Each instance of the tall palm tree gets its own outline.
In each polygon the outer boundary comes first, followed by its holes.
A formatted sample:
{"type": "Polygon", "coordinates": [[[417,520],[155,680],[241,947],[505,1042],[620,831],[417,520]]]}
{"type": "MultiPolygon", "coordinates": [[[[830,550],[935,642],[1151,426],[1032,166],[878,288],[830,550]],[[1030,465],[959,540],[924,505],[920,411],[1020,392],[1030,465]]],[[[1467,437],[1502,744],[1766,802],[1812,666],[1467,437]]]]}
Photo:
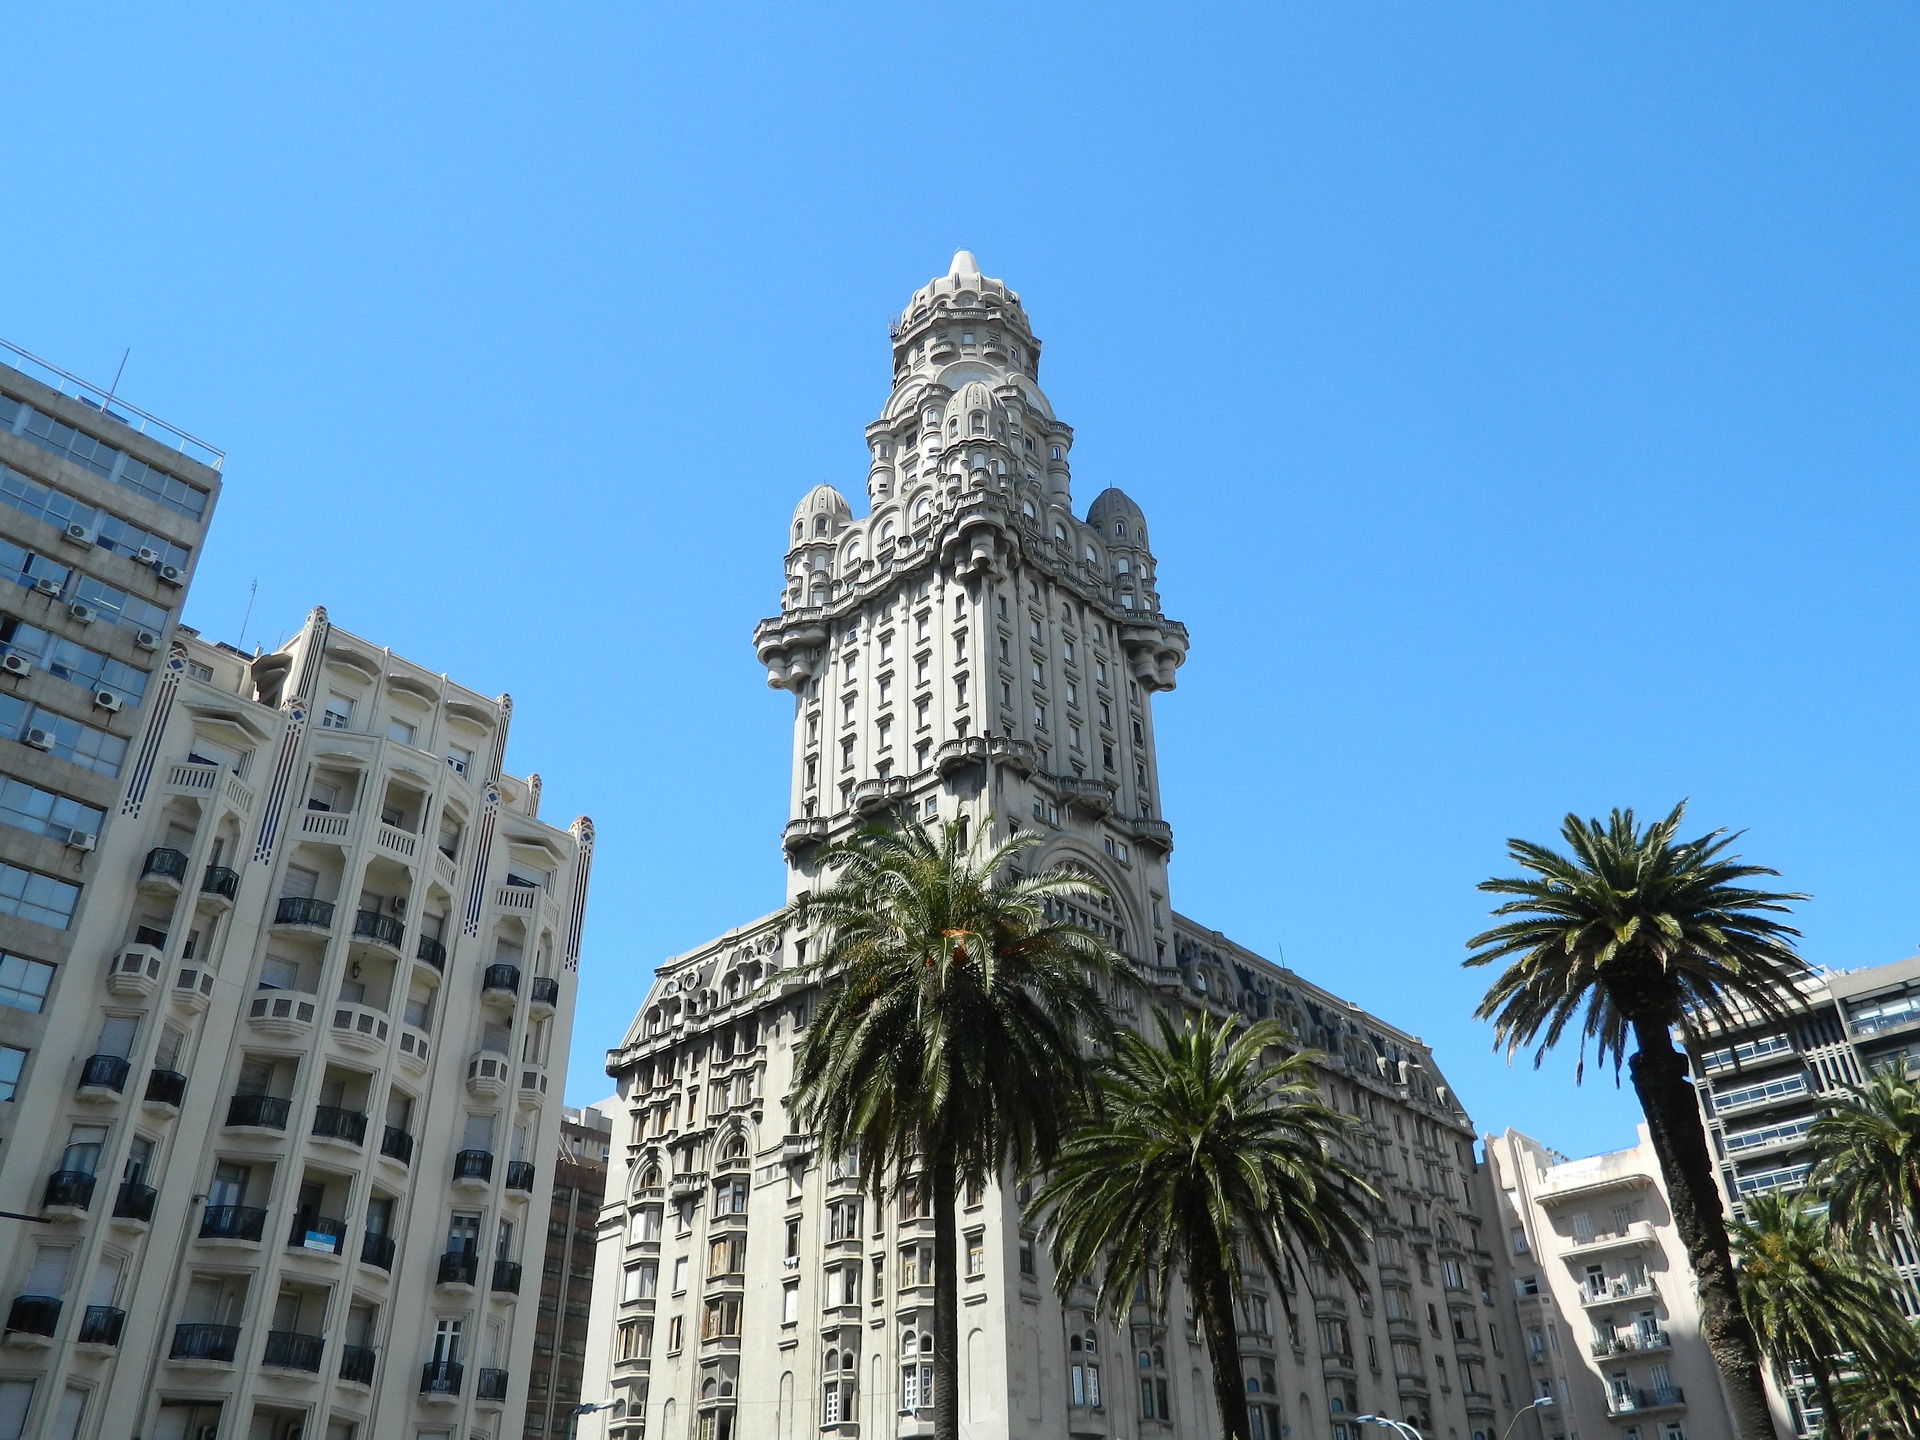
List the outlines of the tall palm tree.
{"type": "Polygon", "coordinates": [[[1876,1070],[1867,1082],[1825,1102],[1809,1136],[1822,1158],[1819,1179],[1827,1188],[1834,1226],[1856,1250],[1864,1251],[1875,1235],[1889,1243],[1902,1220],[1911,1226],[1920,1216],[1920,1077],[1910,1072],[1905,1055],[1876,1070]]]}
{"type": "Polygon", "coordinates": [[[1747,1220],[1734,1223],[1730,1235],[1742,1308],[1781,1387],[1792,1388],[1791,1367],[1800,1365],[1811,1373],[1823,1413],[1823,1435],[1841,1434],[1834,1382],[1845,1373],[1874,1374],[1897,1368],[1913,1351],[1912,1335],[1892,1298],[1900,1283],[1883,1265],[1834,1248],[1829,1223],[1814,1192],[1802,1191],[1791,1196],[1761,1195],[1746,1201],[1747,1220]]]}
{"type": "Polygon", "coordinates": [[[1475,1013],[1495,1025],[1496,1043],[1512,1053],[1536,1042],[1535,1066],[1572,1026],[1581,1035],[1581,1071],[1590,1041],[1601,1063],[1627,1064],[1661,1166],[1677,1231],[1686,1247],[1701,1301],[1703,1334],[1725,1381],[1738,1434],[1746,1440],[1773,1436],[1754,1335],[1739,1305],[1722,1205],[1684,1054],[1673,1043],[1673,1030],[1758,1017],[1784,1022],[1801,1004],[1796,984],[1811,972],[1793,948],[1798,932],[1776,917],[1805,896],[1744,887],[1740,881],[1777,873],[1725,854],[1736,837],[1718,829],[1689,842],[1676,839],[1685,804],[1642,830],[1631,810],[1614,810],[1606,823],[1566,815],[1560,831],[1569,853],[1510,838],[1507,854],[1529,874],[1484,881],[1481,891],[1513,897],[1495,908],[1494,917],[1514,917],[1470,939],[1468,967],[1508,961],[1475,1013]]]}
{"type": "Polygon", "coordinates": [[[819,953],[807,969],[823,982],[819,1007],[796,1053],[795,1111],[830,1155],[859,1148],[864,1184],[916,1164],[931,1192],[935,1229],[934,1432],[938,1440],[958,1440],[958,1279],[955,1205],[960,1185],[1046,1164],[1059,1152],[1075,1103],[1091,1084],[1084,1039],[1103,1042],[1113,1028],[1101,981],[1132,972],[1094,934],[1059,919],[1056,901],[1102,893],[1092,876],[1058,869],[1021,877],[1012,864],[1040,838],[1025,833],[995,847],[969,844],[959,822],[935,830],[905,819],[896,827],[867,830],[821,852],[822,865],[837,876],[827,888],[792,905],[788,922],[819,935],[819,953]]]}
{"type": "Polygon", "coordinates": [[[1204,1328],[1224,1435],[1240,1440],[1252,1433],[1235,1308],[1245,1293],[1235,1236],[1244,1235],[1259,1263],[1275,1278],[1286,1275],[1288,1262],[1317,1258],[1352,1277],[1366,1235],[1365,1216],[1376,1195],[1338,1153],[1353,1121],[1323,1103],[1314,1081],[1312,1053],[1271,1058],[1292,1044],[1286,1029],[1270,1020],[1242,1028],[1202,1016],[1179,1029],[1157,1010],[1158,1043],[1129,1031],[1117,1035],[1111,1055],[1101,1059],[1098,1092],[1034,1201],[1055,1251],[1056,1281],[1063,1299],[1079,1278],[1099,1276],[1096,1305],[1121,1319],[1142,1283],[1156,1312],[1165,1314],[1170,1276],[1181,1275],[1204,1328]]]}

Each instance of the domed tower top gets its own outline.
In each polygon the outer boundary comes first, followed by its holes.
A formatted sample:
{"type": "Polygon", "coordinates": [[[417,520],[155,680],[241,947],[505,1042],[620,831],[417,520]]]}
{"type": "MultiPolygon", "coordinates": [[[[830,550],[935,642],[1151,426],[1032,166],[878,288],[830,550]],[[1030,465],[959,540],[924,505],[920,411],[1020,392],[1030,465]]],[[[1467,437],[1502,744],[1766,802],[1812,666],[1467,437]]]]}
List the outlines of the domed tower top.
{"type": "Polygon", "coordinates": [[[957,250],[947,272],[918,289],[892,325],[896,382],[931,360],[936,365],[968,353],[1037,378],[1040,347],[1018,295],[998,279],[982,275],[972,251],[957,250]]]}

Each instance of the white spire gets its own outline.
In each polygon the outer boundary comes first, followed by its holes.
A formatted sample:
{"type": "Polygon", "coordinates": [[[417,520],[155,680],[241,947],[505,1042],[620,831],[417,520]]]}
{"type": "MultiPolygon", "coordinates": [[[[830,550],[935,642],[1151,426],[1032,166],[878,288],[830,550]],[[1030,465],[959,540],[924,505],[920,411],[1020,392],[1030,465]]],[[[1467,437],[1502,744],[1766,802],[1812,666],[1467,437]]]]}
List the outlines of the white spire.
{"type": "Polygon", "coordinates": [[[972,252],[966,248],[955,251],[948,274],[950,278],[970,275],[975,276],[980,274],[976,260],[972,252]]]}

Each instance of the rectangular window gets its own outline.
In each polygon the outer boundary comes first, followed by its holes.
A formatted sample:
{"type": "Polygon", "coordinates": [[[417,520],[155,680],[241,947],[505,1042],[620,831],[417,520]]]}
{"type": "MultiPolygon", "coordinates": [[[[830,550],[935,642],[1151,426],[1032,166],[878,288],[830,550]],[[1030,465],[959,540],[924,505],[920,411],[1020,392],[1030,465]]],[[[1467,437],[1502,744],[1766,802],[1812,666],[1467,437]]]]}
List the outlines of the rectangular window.
{"type": "Polygon", "coordinates": [[[0,1005],[37,1013],[42,1010],[53,978],[55,966],[0,951],[0,1005]]]}
{"type": "Polygon", "coordinates": [[[799,1286],[797,1281],[789,1281],[783,1286],[782,1299],[782,1325],[797,1325],[799,1310],[799,1286]]]}
{"type": "Polygon", "coordinates": [[[79,887],[49,876],[0,862],[0,913],[11,914],[59,929],[68,929],[79,894],[79,887]]]}
{"type": "Polygon", "coordinates": [[[683,1331],[683,1319],[679,1316],[670,1317],[667,1349],[669,1354],[677,1353],[682,1349],[683,1331]]]}
{"type": "Polygon", "coordinates": [[[0,775],[0,823],[67,843],[74,832],[98,837],[105,818],[104,811],[70,798],[58,795],[10,776],[0,775]]]}
{"type": "Polygon", "coordinates": [[[409,746],[414,745],[417,732],[416,725],[397,718],[390,721],[387,730],[387,738],[409,746]]]}
{"type": "Polygon", "coordinates": [[[351,699],[333,693],[327,698],[321,719],[321,728],[344,730],[351,728],[353,703],[351,699]]]}
{"type": "Polygon", "coordinates": [[[129,742],[107,732],[28,703],[12,695],[0,696],[0,735],[38,749],[110,778],[118,777],[129,742]]]}

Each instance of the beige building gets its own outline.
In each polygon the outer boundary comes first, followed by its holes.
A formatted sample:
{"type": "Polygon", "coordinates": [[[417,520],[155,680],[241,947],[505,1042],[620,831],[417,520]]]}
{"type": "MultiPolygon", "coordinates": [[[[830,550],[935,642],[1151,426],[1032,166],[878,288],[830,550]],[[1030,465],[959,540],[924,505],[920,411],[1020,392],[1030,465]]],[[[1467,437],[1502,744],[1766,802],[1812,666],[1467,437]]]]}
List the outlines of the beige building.
{"type": "MultiPolygon", "coordinates": [[[[1040,348],[1018,297],[961,253],[892,326],[892,394],[868,432],[867,515],[824,484],[804,498],[789,524],[779,613],[756,629],[757,655],[793,705],[787,893],[820,885],[818,846],[889,811],[1043,836],[1037,864],[1077,866],[1105,881],[1112,900],[1069,908],[1149,973],[1158,1003],[1281,1019],[1302,1043],[1326,1051],[1325,1094],[1366,1124],[1358,1155],[1387,1198],[1364,1285],[1352,1289],[1321,1273],[1256,1278],[1244,1314],[1243,1366],[1260,1440],[1359,1440],[1358,1414],[1384,1410],[1440,1440],[1498,1440],[1526,1389],[1492,1198],[1468,1120],[1420,1040],[1174,911],[1152,713],[1186,655],[1186,630],[1163,614],[1143,513],[1115,488],[1078,513],[1070,495],[1071,432],[1039,388],[1040,348]]],[[[932,1218],[916,1181],[863,1194],[850,1157],[823,1156],[787,1114],[794,1044],[810,1013],[807,986],[779,980],[804,960],[808,940],[766,916],[661,964],[645,1004],[607,1065],[620,1090],[607,1208],[602,1212],[586,1398],[617,1403],[580,1421],[582,1435],[654,1440],[788,1440],[799,1435],[914,1437],[931,1433],[932,1218]]],[[[1204,1348],[1178,1300],[1164,1327],[1142,1307],[1117,1329],[1091,1312],[1085,1292],[1056,1301],[1047,1256],[1015,1187],[963,1197],[962,1432],[975,1437],[1209,1437],[1217,1431],[1204,1348]]]]}
{"type": "Polygon", "coordinates": [[[1554,1399],[1526,1422],[1544,1440],[1731,1440],[1735,1433],[1716,1367],[1704,1344],[1690,1264],[1674,1225],[1655,1153],[1643,1123],[1633,1149],[1569,1160],[1517,1131],[1487,1137],[1486,1149],[1501,1198],[1501,1225],[1512,1268],[1531,1396],[1554,1399]]]}
{"type": "Polygon", "coordinates": [[[0,1436],[58,1440],[372,1440],[504,1436],[518,1432],[534,1338],[534,1282],[521,1267],[542,1252],[593,831],[584,819],[561,831],[538,819],[539,781],[501,774],[511,702],[478,694],[337,627],[318,609],[281,650],[254,658],[182,631],[156,672],[73,923],[0,1155],[0,1206],[44,1219],[0,1231],[8,1318],[0,1355],[0,1436]]]}

